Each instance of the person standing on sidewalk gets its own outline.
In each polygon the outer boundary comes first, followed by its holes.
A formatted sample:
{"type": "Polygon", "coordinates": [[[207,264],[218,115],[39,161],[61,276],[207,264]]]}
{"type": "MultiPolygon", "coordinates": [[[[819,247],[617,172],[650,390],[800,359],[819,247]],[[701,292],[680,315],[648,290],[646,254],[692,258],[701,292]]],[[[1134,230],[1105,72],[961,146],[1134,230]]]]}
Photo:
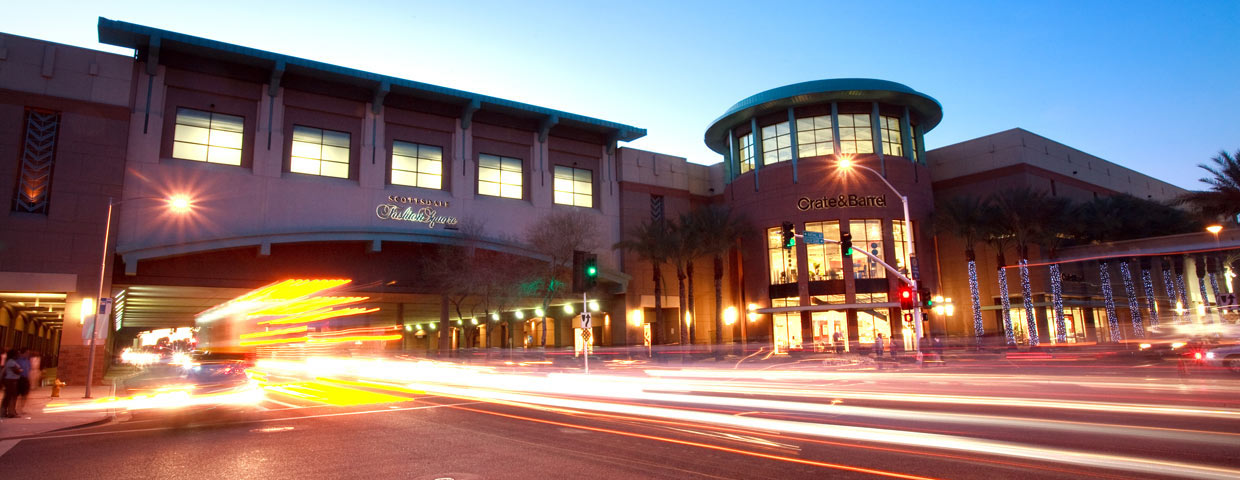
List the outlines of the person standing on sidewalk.
{"type": "Polygon", "coordinates": [[[16,349],[10,349],[7,353],[5,362],[1,371],[0,369],[0,378],[3,382],[4,388],[4,393],[2,402],[0,402],[0,413],[6,418],[13,418],[17,417],[16,408],[16,403],[18,396],[18,382],[22,374],[22,370],[17,360],[18,354],[16,349]]]}
{"type": "Polygon", "coordinates": [[[883,369],[884,338],[882,334],[877,334],[874,343],[873,350],[874,348],[875,360],[877,365],[879,369],[883,369]]]}
{"type": "Polygon", "coordinates": [[[19,416],[25,414],[25,407],[28,396],[31,389],[31,379],[30,374],[32,370],[31,365],[31,352],[26,348],[21,348],[18,352],[17,363],[21,369],[20,378],[18,379],[17,390],[18,400],[17,398],[16,412],[19,416]]]}

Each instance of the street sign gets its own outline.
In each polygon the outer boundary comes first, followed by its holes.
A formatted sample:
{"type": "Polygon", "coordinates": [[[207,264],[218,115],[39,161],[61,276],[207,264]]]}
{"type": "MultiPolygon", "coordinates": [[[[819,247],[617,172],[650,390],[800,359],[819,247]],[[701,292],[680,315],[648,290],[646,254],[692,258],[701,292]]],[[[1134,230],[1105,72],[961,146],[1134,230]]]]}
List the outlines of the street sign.
{"type": "Polygon", "coordinates": [[[591,314],[588,312],[583,312],[581,315],[581,326],[584,331],[591,329],[591,314]]]}
{"type": "Polygon", "coordinates": [[[591,331],[586,329],[582,329],[581,333],[581,337],[583,341],[584,342],[589,343],[591,338],[591,331]]]}
{"type": "Polygon", "coordinates": [[[113,301],[113,299],[109,297],[100,298],[98,314],[106,318],[110,314],[113,301]]]}
{"type": "Polygon", "coordinates": [[[806,244],[824,244],[825,242],[822,232],[806,231],[802,233],[803,239],[806,244]]]}

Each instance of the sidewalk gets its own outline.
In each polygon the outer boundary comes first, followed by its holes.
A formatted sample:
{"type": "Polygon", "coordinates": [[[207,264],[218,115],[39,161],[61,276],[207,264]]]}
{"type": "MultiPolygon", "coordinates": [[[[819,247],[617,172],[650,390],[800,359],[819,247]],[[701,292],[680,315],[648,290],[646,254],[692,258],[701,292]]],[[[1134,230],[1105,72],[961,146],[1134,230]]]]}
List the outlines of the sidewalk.
{"type": "Polygon", "coordinates": [[[51,398],[52,388],[46,386],[31,390],[22,415],[17,418],[0,418],[0,440],[33,435],[105,421],[111,418],[113,413],[109,410],[68,411],[46,412],[47,408],[85,404],[110,395],[112,390],[112,386],[100,385],[94,387],[92,393],[95,399],[84,399],[85,386],[69,386],[61,389],[59,398],[51,398]]]}

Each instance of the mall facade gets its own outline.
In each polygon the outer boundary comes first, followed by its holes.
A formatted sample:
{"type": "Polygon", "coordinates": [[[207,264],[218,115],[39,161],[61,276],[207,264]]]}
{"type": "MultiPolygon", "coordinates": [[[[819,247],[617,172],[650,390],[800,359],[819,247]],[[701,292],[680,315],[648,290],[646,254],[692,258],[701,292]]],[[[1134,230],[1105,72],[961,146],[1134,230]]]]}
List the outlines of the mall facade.
{"type": "Polygon", "coordinates": [[[897,307],[897,277],[863,255],[845,256],[833,242],[851,234],[852,242],[932,290],[955,298],[955,314],[930,313],[922,320],[925,331],[961,337],[973,334],[960,260],[930,228],[935,197],[942,191],[990,188],[1052,176],[1052,191],[1115,193],[1146,187],[1166,199],[1182,191],[1019,129],[927,152],[923,138],[944,118],[939,102],[902,84],[874,79],[823,79],[776,88],[741,100],[708,126],[704,140],[724,161],[710,166],[620,145],[646,135],[639,127],[103,18],[98,27],[101,43],[134,49],[132,58],[0,33],[0,173],[11,210],[0,221],[0,345],[38,349],[71,382],[85,379],[91,324],[99,324],[95,363],[102,364],[145,330],[193,325],[195,315],[262,286],[290,278],[343,278],[377,310],[360,320],[369,325],[399,326],[403,337],[384,348],[416,352],[490,348],[570,348],[580,339],[580,310],[592,308],[591,343],[598,345],[673,344],[686,324],[693,327],[695,343],[712,343],[719,316],[723,342],[790,350],[862,349],[880,335],[913,343],[914,319],[897,307]],[[567,212],[597,224],[598,286],[588,307],[568,292],[545,302],[536,295],[491,302],[451,296],[431,277],[446,252],[477,252],[495,265],[545,264],[549,257],[524,242],[540,219],[567,212]],[[632,253],[611,248],[641,223],[678,217],[705,205],[725,205],[754,227],[723,260],[723,310],[715,311],[715,285],[711,258],[698,259],[693,284],[694,312],[680,313],[674,268],[663,264],[663,298],[656,302],[651,263],[632,253]],[[1136,179],[1113,184],[1096,175],[1066,175],[1026,154],[999,158],[1018,141],[1025,150],[1040,148],[1136,179]],[[781,245],[781,225],[787,221],[799,232],[820,233],[825,242],[781,245]],[[169,209],[168,198],[186,198],[190,208],[169,209]],[[113,300],[99,316],[99,297],[113,300]]]}

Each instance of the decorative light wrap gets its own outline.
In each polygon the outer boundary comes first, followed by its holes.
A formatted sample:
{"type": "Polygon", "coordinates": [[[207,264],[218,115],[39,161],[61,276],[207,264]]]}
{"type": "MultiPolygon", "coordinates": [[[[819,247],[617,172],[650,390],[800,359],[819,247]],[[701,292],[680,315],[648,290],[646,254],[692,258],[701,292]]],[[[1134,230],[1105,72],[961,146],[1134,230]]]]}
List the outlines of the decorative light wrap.
{"type": "Polygon", "coordinates": [[[975,334],[979,349],[982,345],[983,337],[985,333],[982,318],[977,275],[976,264],[975,260],[968,261],[968,270],[969,284],[971,296],[975,334]]]}
{"type": "Polygon", "coordinates": [[[1164,268],[1162,271],[1162,276],[1166,295],[1168,299],[1170,312],[1178,314],[1178,311],[1176,310],[1177,296],[1174,279],[1174,277],[1170,269],[1164,268]]]}
{"type": "Polygon", "coordinates": [[[1056,325],[1056,341],[1059,343],[1066,343],[1066,324],[1063,309],[1062,280],[1059,265],[1056,263],[1049,266],[1049,273],[1051,278],[1052,301],[1054,310],[1056,325]]]}
{"type": "Polygon", "coordinates": [[[1151,273],[1149,269],[1142,269],[1142,279],[1150,317],[1148,322],[1150,326],[1157,326],[1159,322],[1158,313],[1151,273]]]}
{"type": "Polygon", "coordinates": [[[1220,289],[1216,274],[1213,270],[1208,275],[1210,282],[1211,287],[1215,297],[1216,305],[1220,306],[1223,304],[1221,297],[1222,293],[1220,289]]]}
{"type": "Polygon", "coordinates": [[[1000,288],[1000,292],[1002,308],[1002,315],[1005,329],[1006,341],[1008,345],[1015,345],[1016,341],[1011,320],[1010,311],[1011,306],[1010,302],[1008,285],[1006,271],[1004,267],[1000,266],[998,270],[998,280],[1000,288]]]}
{"type": "Polygon", "coordinates": [[[1104,298],[1105,308],[1107,314],[1110,333],[1110,340],[1113,342],[1119,342],[1123,339],[1120,334],[1117,316],[1110,279],[1109,265],[1106,261],[1099,262],[1100,274],[1100,281],[1104,298]]]}
{"type": "Polygon", "coordinates": [[[1028,331],[1030,347],[1039,345],[1039,338],[1036,321],[1036,313],[1033,307],[1030,279],[1027,259],[1021,258],[1018,265],[1020,273],[1022,286],[1023,304],[1028,331]]]}
{"type": "Polygon", "coordinates": [[[1125,294],[1127,295],[1133,329],[1134,338],[1144,338],[1144,330],[1140,305],[1136,293],[1134,282],[1131,273],[1129,263],[1126,259],[1119,263],[1119,268],[1125,289],[1125,294]]]}

